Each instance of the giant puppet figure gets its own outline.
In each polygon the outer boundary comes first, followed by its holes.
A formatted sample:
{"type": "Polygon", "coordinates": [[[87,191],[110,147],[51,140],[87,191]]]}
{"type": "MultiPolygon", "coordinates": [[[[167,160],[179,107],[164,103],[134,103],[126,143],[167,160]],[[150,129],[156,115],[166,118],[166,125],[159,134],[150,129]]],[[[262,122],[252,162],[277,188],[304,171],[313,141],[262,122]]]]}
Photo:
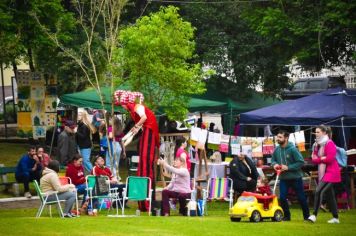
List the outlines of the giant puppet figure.
{"type": "MultiPolygon", "coordinates": [[[[151,177],[150,178],[152,181],[152,189],[155,190],[155,176],[154,172],[155,158],[155,147],[157,147],[157,153],[159,149],[159,131],[156,119],[154,113],[149,109],[145,106],[141,104],[143,101],[143,95],[138,92],[134,92],[119,90],[114,93],[115,104],[120,105],[130,113],[131,117],[134,121],[136,125],[129,131],[135,134],[142,128],[142,134],[140,139],[139,148],[139,163],[138,165],[137,176],[151,177]]],[[[144,202],[139,202],[139,207],[141,211],[148,211],[148,201],[144,202]]]]}

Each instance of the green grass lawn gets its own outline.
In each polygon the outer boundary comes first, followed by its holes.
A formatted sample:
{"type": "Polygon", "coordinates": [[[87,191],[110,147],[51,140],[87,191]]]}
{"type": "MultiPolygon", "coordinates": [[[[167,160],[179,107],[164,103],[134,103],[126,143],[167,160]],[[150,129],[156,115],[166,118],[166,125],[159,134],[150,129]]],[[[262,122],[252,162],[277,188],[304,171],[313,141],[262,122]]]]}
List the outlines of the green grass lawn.
{"type": "MultiPolygon", "coordinates": [[[[320,213],[318,219],[317,223],[313,224],[302,221],[302,214],[300,208],[292,209],[292,221],[288,222],[271,222],[269,219],[259,223],[251,223],[246,219],[241,222],[231,222],[227,213],[227,203],[209,203],[209,215],[202,217],[186,217],[180,216],[162,217],[148,216],[143,212],[140,217],[124,218],[110,218],[106,216],[106,211],[100,212],[98,217],[83,216],[79,218],[67,219],[61,219],[55,213],[53,218],[48,217],[48,213],[45,211],[42,217],[38,219],[34,217],[37,209],[5,210],[0,208],[0,235],[123,235],[127,236],[134,235],[209,235],[266,235],[264,236],[276,235],[354,235],[356,228],[356,210],[351,210],[340,214],[340,225],[335,225],[327,224],[326,221],[331,218],[331,213],[320,213]]],[[[136,208],[136,204],[132,204],[127,214],[133,214],[136,208]]]]}

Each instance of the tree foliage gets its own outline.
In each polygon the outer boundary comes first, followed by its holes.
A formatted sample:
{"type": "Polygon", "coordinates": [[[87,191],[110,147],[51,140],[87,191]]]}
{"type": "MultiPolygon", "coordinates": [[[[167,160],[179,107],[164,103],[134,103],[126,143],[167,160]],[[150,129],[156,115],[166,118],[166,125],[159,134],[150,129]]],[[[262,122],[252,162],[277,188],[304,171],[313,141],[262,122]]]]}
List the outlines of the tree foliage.
{"type": "Polygon", "coordinates": [[[355,19],[356,5],[356,1],[342,0],[294,1],[290,0],[284,1],[279,1],[275,0],[261,4],[246,7],[244,11],[243,17],[256,32],[263,36],[270,42],[278,41],[282,49],[289,53],[289,58],[295,58],[304,68],[316,71],[326,67],[337,66],[343,64],[354,64],[355,59],[356,35],[356,23],[355,19]]]}
{"type": "Polygon", "coordinates": [[[189,95],[204,92],[203,73],[199,63],[190,63],[194,56],[195,45],[194,38],[194,29],[189,22],[183,20],[178,13],[178,9],[174,7],[168,7],[166,8],[161,8],[159,12],[153,13],[138,20],[135,25],[130,26],[122,30],[120,34],[120,39],[121,47],[117,54],[116,60],[122,64],[124,78],[131,86],[135,90],[145,93],[145,103],[155,110],[159,107],[164,107],[165,111],[170,118],[181,119],[185,117],[187,110],[189,95]]]}

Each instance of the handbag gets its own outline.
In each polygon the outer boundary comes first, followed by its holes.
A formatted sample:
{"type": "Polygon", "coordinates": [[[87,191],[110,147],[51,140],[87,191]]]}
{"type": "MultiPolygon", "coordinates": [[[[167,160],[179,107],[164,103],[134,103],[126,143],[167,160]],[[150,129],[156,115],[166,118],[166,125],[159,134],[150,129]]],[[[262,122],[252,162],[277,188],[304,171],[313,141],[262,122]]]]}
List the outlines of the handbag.
{"type": "Polygon", "coordinates": [[[109,184],[107,182],[107,178],[104,176],[96,176],[95,182],[96,180],[95,187],[95,195],[98,196],[104,195],[108,195],[109,191],[109,184]]]}

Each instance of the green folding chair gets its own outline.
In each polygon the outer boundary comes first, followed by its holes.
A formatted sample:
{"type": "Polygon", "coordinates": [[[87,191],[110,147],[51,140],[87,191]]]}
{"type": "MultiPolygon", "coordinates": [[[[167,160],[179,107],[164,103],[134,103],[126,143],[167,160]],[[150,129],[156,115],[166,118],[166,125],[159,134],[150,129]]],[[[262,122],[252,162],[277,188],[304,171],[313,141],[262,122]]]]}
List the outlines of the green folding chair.
{"type": "MultiPolygon", "coordinates": [[[[149,177],[129,176],[126,180],[126,189],[124,190],[123,197],[123,203],[127,200],[134,201],[149,201],[149,207],[148,212],[150,217],[151,213],[152,193],[153,191],[151,187],[151,180],[149,177]]],[[[125,215],[124,209],[125,211],[124,205],[122,208],[122,216],[126,216],[125,215]]]]}
{"type": "Polygon", "coordinates": [[[41,190],[39,185],[37,181],[35,179],[34,181],[34,185],[37,193],[41,201],[41,204],[37,212],[36,217],[37,218],[39,218],[40,217],[45,206],[48,205],[49,207],[49,211],[50,217],[52,217],[51,206],[56,204],[57,206],[60,217],[64,217],[63,212],[60,203],[61,202],[66,200],[59,200],[58,195],[58,191],[51,191],[43,193],[41,190]],[[52,195],[54,195],[56,200],[52,201],[48,201],[48,197],[52,195]]]}

